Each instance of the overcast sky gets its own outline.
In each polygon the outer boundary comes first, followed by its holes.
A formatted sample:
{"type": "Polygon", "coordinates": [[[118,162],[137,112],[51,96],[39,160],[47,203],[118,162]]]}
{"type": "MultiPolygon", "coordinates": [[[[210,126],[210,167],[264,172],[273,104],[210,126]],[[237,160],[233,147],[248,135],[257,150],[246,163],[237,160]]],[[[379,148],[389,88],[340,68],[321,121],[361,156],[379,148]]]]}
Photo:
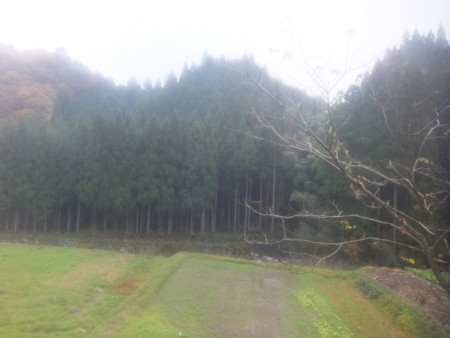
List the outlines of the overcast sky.
{"type": "Polygon", "coordinates": [[[140,84],[149,77],[153,82],[158,78],[163,82],[168,73],[173,72],[178,75],[184,64],[200,63],[204,51],[218,57],[235,58],[252,53],[257,63],[267,66],[272,74],[300,87],[311,86],[303,72],[298,72],[298,67],[314,69],[323,66],[324,78],[331,83],[333,76],[347,69],[373,63],[385,50],[401,43],[403,33],[407,30],[412,34],[415,29],[424,35],[430,30],[436,32],[438,25],[442,24],[450,37],[450,0],[444,0],[317,0],[299,1],[191,0],[184,1],[168,0],[153,1],[125,0],[79,0],[75,1],[53,0],[3,0],[0,6],[0,43],[11,44],[19,50],[40,48],[50,51],[62,46],[71,58],[75,59],[119,83],[126,84],[133,76],[140,84]]]}

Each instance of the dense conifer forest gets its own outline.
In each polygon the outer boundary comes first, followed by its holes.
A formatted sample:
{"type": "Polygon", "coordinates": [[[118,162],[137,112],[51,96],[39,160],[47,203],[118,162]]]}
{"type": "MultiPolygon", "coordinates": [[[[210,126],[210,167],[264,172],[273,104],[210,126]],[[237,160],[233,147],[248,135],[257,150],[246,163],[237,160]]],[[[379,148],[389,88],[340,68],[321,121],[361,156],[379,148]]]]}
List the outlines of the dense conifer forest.
{"type": "MultiPolygon", "coordinates": [[[[274,135],[257,123],[254,112],[276,118],[284,113],[273,99],[253,84],[254,80],[287,105],[294,102],[315,122],[316,132],[326,132],[329,127],[325,122],[326,102],[317,97],[312,97],[273,78],[250,57],[234,60],[217,59],[205,54],[200,65],[185,66],[180,76],[170,75],[161,83],[148,81],[142,86],[132,80],[125,86],[114,83],[71,59],[61,49],[51,53],[40,51],[18,52],[7,46],[0,46],[0,215],[3,232],[77,232],[87,230],[133,234],[167,233],[194,234],[260,232],[277,234],[281,220],[269,214],[288,215],[300,209],[318,213],[326,212],[333,202],[348,210],[365,214],[376,213],[357,201],[347,182],[324,162],[303,152],[285,148],[270,141],[274,135]]],[[[346,120],[339,132],[346,149],[381,168],[390,159],[402,158],[387,137],[377,103],[371,98],[375,92],[393,107],[391,129],[400,143],[415,151],[420,147],[410,132],[426,125],[431,115],[439,108],[444,123],[450,123],[450,47],[441,28],[437,33],[405,35],[401,45],[388,51],[376,64],[370,74],[365,74],[334,101],[331,110],[346,120]]],[[[323,241],[333,241],[362,236],[393,237],[392,229],[371,224],[301,218],[285,221],[290,236],[323,241]]],[[[427,151],[424,162],[435,162],[445,169],[449,179],[450,165],[449,134],[445,129],[427,151]]],[[[414,204],[405,193],[387,185],[379,191],[405,210],[413,210],[414,204]]],[[[449,219],[448,208],[438,210],[440,219],[449,219]]]]}

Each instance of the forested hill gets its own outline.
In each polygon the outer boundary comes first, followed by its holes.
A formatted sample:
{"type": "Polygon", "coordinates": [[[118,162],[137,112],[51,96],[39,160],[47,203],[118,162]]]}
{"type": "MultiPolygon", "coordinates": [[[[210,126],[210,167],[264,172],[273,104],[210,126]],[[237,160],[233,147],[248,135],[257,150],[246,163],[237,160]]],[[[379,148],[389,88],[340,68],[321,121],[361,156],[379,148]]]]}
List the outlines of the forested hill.
{"type": "Polygon", "coordinates": [[[94,74],[81,64],[70,59],[62,48],[52,53],[41,50],[34,50],[19,52],[9,45],[0,44],[0,119],[6,119],[39,116],[48,119],[52,118],[56,110],[68,103],[84,90],[102,82],[107,82],[101,76],[94,74]]]}
{"type": "MultiPolygon", "coordinates": [[[[252,111],[276,113],[276,105],[249,81],[249,76],[262,83],[274,93],[302,101],[305,107],[319,109],[319,101],[270,78],[266,71],[256,65],[252,58],[237,60],[214,59],[206,54],[199,66],[185,67],[179,79],[170,74],[161,86],[158,80],[154,85],[147,83],[142,87],[131,80],[127,86],[117,86],[68,58],[63,52],[47,53],[40,51],[19,53],[5,46],[2,50],[2,82],[6,93],[2,103],[4,120],[1,125],[0,144],[0,211],[7,229],[17,231],[76,231],[93,228],[141,233],[158,229],[172,234],[173,230],[196,232],[215,231],[220,224],[220,231],[240,231],[243,224],[250,225],[250,214],[243,204],[244,199],[262,198],[261,206],[280,205],[289,199],[289,187],[292,174],[281,173],[279,182],[274,186],[273,178],[281,157],[270,144],[259,142],[245,136],[245,132],[256,131],[252,111]],[[28,93],[27,100],[20,100],[22,93],[28,93]]],[[[263,217],[258,217],[259,226],[263,226],[263,217]]]]}
{"type": "Polygon", "coordinates": [[[306,98],[301,92],[293,90],[270,78],[266,71],[255,64],[252,58],[244,58],[240,60],[216,60],[205,53],[201,66],[185,66],[179,80],[171,73],[164,80],[162,85],[159,79],[153,84],[147,80],[141,88],[132,78],[126,86],[117,86],[111,81],[99,74],[94,73],[80,63],[70,59],[63,49],[58,49],[52,53],[41,50],[18,51],[10,46],[0,44],[0,119],[43,118],[48,120],[61,118],[69,119],[75,116],[104,112],[136,113],[148,116],[152,115],[165,116],[179,114],[188,115],[196,112],[203,116],[207,113],[222,114],[226,105],[229,111],[240,110],[259,109],[258,100],[253,100],[255,94],[260,95],[254,87],[250,86],[243,75],[249,75],[269,86],[275,91],[280,91],[279,87],[293,96],[306,98]]]}
{"type": "MultiPolygon", "coordinates": [[[[245,229],[269,231],[275,229],[278,221],[261,213],[292,214],[296,209],[323,214],[333,202],[348,212],[358,211],[367,215],[372,211],[355,202],[347,182],[323,162],[310,155],[248,137],[248,133],[268,140],[273,136],[257,122],[253,114],[276,116],[281,113],[276,103],[249,81],[247,74],[285,104],[295,104],[313,123],[315,133],[325,134],[330,127],[323,122],[324,105],[321,100],[310,97],[273,79],[248,56],[239,60],[214,59],[206,54],[200,65],[185,67],[179,78],[171,75],[162,83],[147,83],[142,87],[131,80],[127,86],[118,86],[71,60],[61,51],[53,53],[37,52],[19,54],[13,50],[1,47],[0,110],[3,119],[0,124],[0,218],[7,231],[38,231],[69,232],[90,229],[142,234],[154,231],[188,233],[241,232],[245,229]]],[[[380,168],[386,167],[386,159],[406,158],[408,153],[396,150],[399,143],[414,155],[420,145],[412,132],[427,124],[437,108],[443,112],[444,124],[450,121],[448,114],[450,73],[450,48],[443,32],[437,34],[405,36],[402,45],[387,52],[371,73],[366,75],[338,99],[332,109],[334,122],[345,122],[337,132],[348,150],[380,168]],[[397,137],[398,144],[393,144],[382,128],[384,120],[388,120],[397,137]],[[382,116],[373,93],[390,113],[382,116]]],[[[323,222],[304,218],[286,222],[291,235],[313,240],[332,241],[361,236],[392,236],[381,225],[375,228],[363,222],[356,225],[334,221],[323,222]]],[[[429,148],[423,161],[439,163],[449,169],[448,137],[443,134],[429,148]]],[[[415,208],[412,202],[401,190],[395,193],[396,204],[405,211],[415,208]]],[[[379,193],[388,198],[394,193],[388,184],[379,193]]],[[[283,125],[283,130],[288,136],[293,130],[291,125],[283,125]]]]}

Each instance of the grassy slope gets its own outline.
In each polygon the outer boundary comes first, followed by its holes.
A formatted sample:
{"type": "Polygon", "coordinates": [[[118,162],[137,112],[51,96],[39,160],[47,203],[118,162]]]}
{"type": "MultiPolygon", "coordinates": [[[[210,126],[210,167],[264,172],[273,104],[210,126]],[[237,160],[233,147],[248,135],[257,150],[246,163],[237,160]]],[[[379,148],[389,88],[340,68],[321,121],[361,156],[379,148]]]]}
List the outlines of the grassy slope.
{"type": "Polygon", "coordinates": [[[352,280],[326,271],[295,274],[284,269],[263,267],[245,262],[200,256],[190,257],[169,280],[155,298],[152,307],[148,309],[147,316],[157,313],[159,318],[177,324],[177,330],[187,336],[203,337],[216,336],[251,337],[299,337],[349,337],[384,336],[407,337],[412,336],[400,328],[395,321],[394,317],[369,300],[359,291],[354,288],[352,280]]]}
{"type": "Polygon", "coordinates": [[[170,258],[123,254],[107,251],[21,245],[0,243],[0,337],[115,337],[171,337],[179,335],[200,337],[219,336],[347,337],[356,336],[409,336],[398,326],[393,316],[353,287],[352,279],[341,274],[325,271],[298,273],[294,274],[282,269],[235,259],[192,254],[178,254],[170,258]]]}

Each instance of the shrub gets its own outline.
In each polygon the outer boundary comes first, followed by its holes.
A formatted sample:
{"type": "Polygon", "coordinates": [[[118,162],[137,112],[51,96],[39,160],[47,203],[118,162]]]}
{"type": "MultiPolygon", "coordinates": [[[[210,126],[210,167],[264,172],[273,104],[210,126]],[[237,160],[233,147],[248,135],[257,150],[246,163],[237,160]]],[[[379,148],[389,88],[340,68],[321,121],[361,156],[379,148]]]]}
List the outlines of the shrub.
{"type": "Polygon", "coordinates": [[[375,299],[381,296],[384,293],[372,282],[364,279],[360,279],[356,281],[356,286],[370,299],[375,299]]]}
{"type": "Polygon", "coordinates": [[[412,317],[412,316],[406,313],[403,313],[398,316],[397,315],[396,322],[404,329],[412,333],[416,332],[417,328],[413,318],[412,317]]]}
{"type": "MultiPolygon", "coordinates": [[[[405,267],[405,270],[417,275],[422,278],[437,284],[438,282],[434,274],[431,269],[422,269],[409,267],[405,267]]],[[[443,273],[443,275],[444,279],[448,282],[450,282],[450,273],[443,273]]]]}

